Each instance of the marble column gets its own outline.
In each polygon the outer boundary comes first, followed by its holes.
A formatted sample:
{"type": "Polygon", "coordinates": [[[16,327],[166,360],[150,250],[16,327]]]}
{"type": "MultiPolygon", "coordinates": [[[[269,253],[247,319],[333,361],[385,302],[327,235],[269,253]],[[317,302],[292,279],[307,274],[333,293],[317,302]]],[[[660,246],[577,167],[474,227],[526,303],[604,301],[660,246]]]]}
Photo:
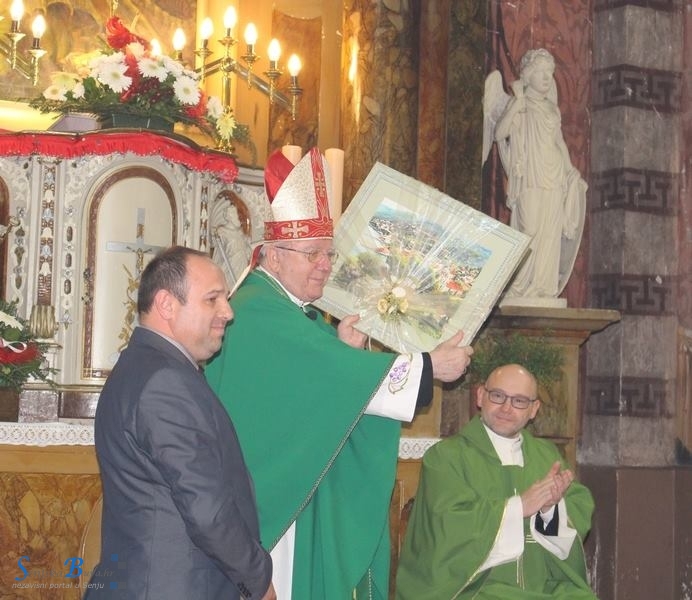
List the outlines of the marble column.
{"type": "Polygon", "coordinates": [[[395,0],[349,0],[344,3],[344,25],[342,83],[342,111],[341,128],[345,158],[344,181],[344,209],[376,161],[380,161],[404,173],[415,174],[418,102],[418,63],[417,4],[395,0]]]}
{"type": "Polygon", "coordinates": [[[681,191],[681,105],[683,85],[684,3],[680,1],[632,2],[597,0],[594,4],[592,129],[589,294],[592,307],[617,309],[622,314],[621,322],[588,340],[585,411],[579,456],[585,477],[592,483],[600,511],[596,525],[610,563],[595,573],[600,599],[679,598],[690,576],[689,549],[680,540],[690,538],[689,519],[676,520],[679,499],[691,487],[690,477],[674,468],[683,449],[675,434],[681,419],[688,419],[675,406],[689,392],[683,389],[679,398],[678,339],[681,320],[678,286],[681,267],[679,236],[688,237],[680,221],[684,200],[681,191]],[[664,517],[648,525],[647,514],[664,517]]]}
{"type": "Polygon", "coordinates": [[[434,0],[422,4],[420,24],[420,56],[418,121],[420,125],[417,138],[417,164],[416,175],[419,180],[438,189],[443,189],[445,184],[445,163],[443,159],[445,155],[446,132],[449,124],[447,117],[448,87],[450,56],[450,0],[434,0]]]}

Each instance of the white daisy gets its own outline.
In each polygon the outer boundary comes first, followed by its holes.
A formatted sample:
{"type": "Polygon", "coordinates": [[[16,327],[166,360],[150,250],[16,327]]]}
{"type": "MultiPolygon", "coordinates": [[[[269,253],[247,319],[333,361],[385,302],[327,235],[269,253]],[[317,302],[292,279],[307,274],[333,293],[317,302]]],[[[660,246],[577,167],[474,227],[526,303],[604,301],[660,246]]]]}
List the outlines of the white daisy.
{"type": "Polygon", "coordinates": [[[137,42],[132,42],[126,46],[127,50],[133,55],[137,58],[144,56],[145,52],[145,48],[141,43],[137,42]]]}
{"type": "Polygon", "coordinates": [[[124,64],[114,64],[104,64],[96,75],[97,80],[101,83],[111,88],[114,92],[118,93],[123,92],[128,89],[132,82],[132,78],[124,74],[127,68],[124,64]]]}
{"type": "Polygon", "coordinates": [[[223,111],[223,107],[219,97],[215,96],[209,96],[207,102],[207,114],[209,118],[215,119],[219,118],[223,111]]]}
{"type": "Polygon", "coordinates": [[[77,82],[74,86],[71,91],[74,98],[79,99],[84,97],[85,90],[84,86],[82,82],[77,82]]]}
{"type": "Polygon", "coordinates": [[[163,56],[161,57],[164,68],[169,72],[173,74],[176,78],[182,75],[184,71],[184,68],[180,62],[174,60],[167,56],[163,56]]]}
{"type": "Polygon", "coordinates": [[[51,85],[43,92],[43,96],[48,100],[64,101],[66,98],[65,94],[67,90],[63,87],[56,85],[51,85]]]}
{"type": "Polygon", "coordinates": [[[109,55],[105,55],[104,58],[105,62],[112,63],[119,63],[124,64],[125,54],[120,51],[114,53],[109,55]]]}
{"type": "Polygon", "coordinates": [[[79,77],[75,74],[66,72],[56,72],[51,75],[51,80],[52,84],[67,89],[72,89],[76,82],[79,81],[79,77]]]}
{"type": "Polygon", "coordinates": [[[200,90],[195,80],[189,77],[182,76],[175,81],[173,85],[175,96],[183,105],[195,105],[199,102],[200,96],[200,90]]]}
{"type": "Polygon", "coordinates": [[[3,311],[0,311],[0,322],[9,327],[15,328],[22,331],[23,327],[16,318],[3,311]]]}
{"type": "Polygon", "coordinates": [[[191,78],[196,81],[199,81],[201,74],[195,72],[188,69],[183,68],[182,74],[183,76],[191,78]]]}
{"type": "Polygon", "coordinates": [[[143,76],[155,78],[162,83],[167,78],[168,74],[162,63],[158,60],[146,57],[143,57],[138,63],[138,70],[143,76]]]}

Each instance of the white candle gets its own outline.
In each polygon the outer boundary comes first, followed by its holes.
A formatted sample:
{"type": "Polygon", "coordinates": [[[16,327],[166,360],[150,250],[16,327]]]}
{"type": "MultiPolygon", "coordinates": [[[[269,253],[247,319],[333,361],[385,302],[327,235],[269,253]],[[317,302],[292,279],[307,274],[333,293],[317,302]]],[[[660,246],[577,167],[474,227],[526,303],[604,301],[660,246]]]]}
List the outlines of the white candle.
{"type": "Polygon", "coordinates": [[[337,148],[330,148],[325,151],[325,158],[329,166],[331,181],[331,192],[329,200],[330,215],[334,222],[335,227],[342,213],[343,178],[344,160],[344,150],[337,148]]]}
{"type": "Polygon", "coordinates": [[[295,165],[299,162],[302,156],[302,150],[300,146],[292,145],[284,145],[282,148],[282,154],[291,161],[292,164],[295,165]]]}

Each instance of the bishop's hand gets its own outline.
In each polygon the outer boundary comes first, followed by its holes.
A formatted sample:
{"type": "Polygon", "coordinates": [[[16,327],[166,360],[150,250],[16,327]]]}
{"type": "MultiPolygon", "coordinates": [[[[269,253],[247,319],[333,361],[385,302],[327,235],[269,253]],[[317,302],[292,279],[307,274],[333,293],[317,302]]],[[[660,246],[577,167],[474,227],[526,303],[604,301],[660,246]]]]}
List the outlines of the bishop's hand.
{"type": "Polygon", "coordinates": [[[360,320],[360,316],[356,314],[357,315],[347,315],[340,321],[337,327],[337,334],[339,339],[350,346],[357,348],[363,348],[367,339],[367,335],[355,329],[354,325],[360,320]]]}
{"type": "Polygon", "coordinates": [[[433,370],[433,377],[444,382],[452,382],[459,378],[466,370],[471,360],[473,349],[469,346],[459,346],[463,339],[464,335],[463,331],[459,331],[447,340],[443,342],[430,352],[430,356],[433,370]]]}

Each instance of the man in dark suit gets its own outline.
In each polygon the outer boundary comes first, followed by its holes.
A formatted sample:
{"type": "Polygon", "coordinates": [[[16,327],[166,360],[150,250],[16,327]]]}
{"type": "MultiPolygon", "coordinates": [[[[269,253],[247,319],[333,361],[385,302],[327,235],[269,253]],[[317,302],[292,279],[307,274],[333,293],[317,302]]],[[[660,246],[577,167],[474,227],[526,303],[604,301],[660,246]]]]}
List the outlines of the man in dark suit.
{"type": "Polygon", "coordinates": [[[226,325],[233,315],[227,300],[228,290],[223,273],[206,254],[187,248],[173,247],[156,256],[142,273],[138,296],[139,324],[102,390],[95,417],[95,440],[104,494],[101,558],[91,578],[86,597],[137,600],[228,600],[241,599],[275,600],[271,559],[260,543],[254,491],[232,423],[222,405],[207,384],[198,364],[219,350],[226,325]]]}

